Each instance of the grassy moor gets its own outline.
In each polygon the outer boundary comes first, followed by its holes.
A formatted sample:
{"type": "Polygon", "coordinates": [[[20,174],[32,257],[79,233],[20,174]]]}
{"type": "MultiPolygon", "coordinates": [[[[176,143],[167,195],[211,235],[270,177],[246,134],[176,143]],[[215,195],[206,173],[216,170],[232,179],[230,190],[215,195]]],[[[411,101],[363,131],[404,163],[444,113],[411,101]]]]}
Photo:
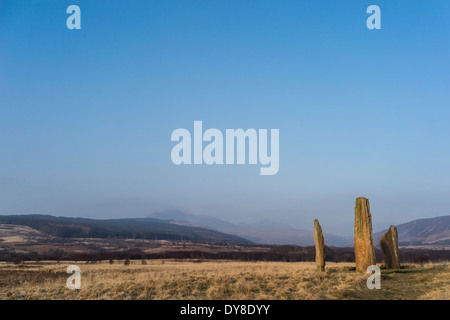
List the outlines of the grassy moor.
{"type": "Polygon", "coordinates": [[[355,272],[355,263],[328,263],[325,272],[319,272],[314,262],[259,262],[192,260],[112,260],[93,263],[77,262],[81,270],[81,290],[71,290],[66,287],[66,281],[70,275],[66,273],[67,267],[75,262],[58,263],[53,261],[30,262],[15,264],[4,262],[0,264],[0,299],[156,299],[223,299],[276,300],[297,299],[301,300],[350,299],[450,299],[450,264],[445,262],[420,264],[406,264],[400,269],[389,270],[381,269],[381,290],[369,290],[366,285],[368,274],[355,272]]]}

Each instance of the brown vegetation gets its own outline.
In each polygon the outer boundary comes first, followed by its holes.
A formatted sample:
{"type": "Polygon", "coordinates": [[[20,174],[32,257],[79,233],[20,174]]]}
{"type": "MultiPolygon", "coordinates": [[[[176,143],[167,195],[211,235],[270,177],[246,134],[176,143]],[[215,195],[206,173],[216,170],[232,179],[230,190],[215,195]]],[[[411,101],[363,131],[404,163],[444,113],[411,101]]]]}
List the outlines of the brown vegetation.
{"type": "Polygon", "coordinates": [[[98,263],[77,263],[81,269],[81,290],[70,290],[66,288],[66,281],[69,275],[65,272],[68,265],[76,262],[66,263],[44,262],[15,265],[10,263],[0,263],[0,299],[450,299],[450,265],[446,263],[426,264],[422,266],[409,265],[399,270],[382,270],[381,290],[370,290],[365,286],[368,275],[354,272],[354,263],[328,263],[325,272],[318,272],[314,263],[302,262],[291,263],[281,262],[248,262],[189,260],[184,261],[166,260],[148,260],[146,265],[137,260],[130,260],[129,265],[125,265],[123,260],[110,264],[109,260],[98,263]]]}

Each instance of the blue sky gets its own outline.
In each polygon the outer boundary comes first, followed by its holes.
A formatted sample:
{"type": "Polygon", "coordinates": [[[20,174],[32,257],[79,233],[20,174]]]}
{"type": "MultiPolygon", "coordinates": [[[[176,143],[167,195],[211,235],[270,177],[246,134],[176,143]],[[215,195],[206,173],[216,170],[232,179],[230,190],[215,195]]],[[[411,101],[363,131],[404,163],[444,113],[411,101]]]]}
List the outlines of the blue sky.
{"type": "Polygon", "coordinates": [[[141,1],[14,1],[0,0],[0,214],[36,213],[100,218],[144,216],[153,211],[178,208],[192,213],[212,215],[232,222],[270,219],[307,229],[312,228],[313,219],[318,218],[325,232],[352,235],[354,198],[365,195],[370,200],[375,230],[415,219],[449,214],[450,200],[450,89],[450,2],[446,1],[141,1]],[[202,120],[204,128],[280,129],[280,170],[276,176],[259,176],[259,165],[175,166],[170,160],[172,131],[178,128],[193,130],[193,120],[202,120]],[[382,30],[368,30],[366,8],[372,4],[380,5],[382,30]],[[68,30],[66,9],[71,3],[81,7],[81,30],[68,30]]]}

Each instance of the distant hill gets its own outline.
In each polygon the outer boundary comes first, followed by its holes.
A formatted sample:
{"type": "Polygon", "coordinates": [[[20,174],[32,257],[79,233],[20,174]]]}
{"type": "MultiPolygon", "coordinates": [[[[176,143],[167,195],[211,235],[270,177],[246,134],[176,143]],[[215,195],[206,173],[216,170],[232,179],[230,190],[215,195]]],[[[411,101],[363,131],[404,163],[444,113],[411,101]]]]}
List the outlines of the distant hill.
{"type": "MultiPolygon", "coordinates": [[[[203,215],[198,215],[185,213],[179,210],[172,210],[168,211],[151,213],[148,217],[169,220],[174,224],[192,226],[201,226],[250,240],[255,243],[277,245],[292,245],[309,246],[314,245],[314,238],[311,223],[311,230],[305,230],[299,229],[277,222],[269,220],[264,220],[252,223],[233,224],[214,217],[203,215]]],[[[352,242],[352,238],[346,237],[342,237],[330,234],[324,234],[325,243],[330,246],[345,246],[352,242]]]]}
{"type": "Polygon", "coordinates": [[[243,244],[250,243],[250,241],[239,237],[214,230],[198,227],[186,226],[174,224],[167,220],[147,218],[107,219],[103,220],[95,219],[62,217],[58,217],[47,215],[18,215],[0,216],[0,224],[19,225],[30,227],[44,234],[62,238],[100,238],[123,239],[148,239],[171,240],[182,240],[204,242],[243,244]]]}
{"type": "MultiPolygon", "coordinates": [[[[450,216],[443,216],[439,217],[415,220],[407,223],[401,224],[396,226],[398,231],[399,245],[408,246],[438,245],[449,246],[450,244],[450,216]]],[[[379,241],[381,237],[388,230],[384,230],[373,235],[376,246],[379,245],[379,241]]]]}
{"type": "Polygon", "coordinates": [[[159,212],[155,212],[147,216],[149,218],[165,220],[169,220],[173,223],[177,223],[182,225],[201,226],[218,230],[228,228],[232,228],[237,227],[233,224],[229,223],[217,218],[211,216],[201,215],[196,215],[183,212],[179,210],[169,210],[167,211],[159,212]]]}

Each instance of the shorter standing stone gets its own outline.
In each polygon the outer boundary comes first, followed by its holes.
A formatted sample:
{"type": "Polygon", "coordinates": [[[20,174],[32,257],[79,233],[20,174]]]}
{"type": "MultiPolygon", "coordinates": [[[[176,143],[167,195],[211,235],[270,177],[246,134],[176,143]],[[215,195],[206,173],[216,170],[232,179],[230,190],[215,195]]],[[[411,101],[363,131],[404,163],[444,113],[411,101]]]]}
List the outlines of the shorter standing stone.
{"type": "Polygon", "coordinates": [[[318,270],[323,271],[325,271],[325,264],[324,243],[324,239],[321,227],[318,220],[316,218],[314,221],[314,236],[316,255],[316,263],[318,270]]]}
{"type": "Polygon", "coordinates": [[[399,269],[400,267],[399,257],[398,240],[398,234],[396,226],[391,225],[389,229],[381,238],[379,243],[385,260],[386,268],[391,269],[399,269]]]}

